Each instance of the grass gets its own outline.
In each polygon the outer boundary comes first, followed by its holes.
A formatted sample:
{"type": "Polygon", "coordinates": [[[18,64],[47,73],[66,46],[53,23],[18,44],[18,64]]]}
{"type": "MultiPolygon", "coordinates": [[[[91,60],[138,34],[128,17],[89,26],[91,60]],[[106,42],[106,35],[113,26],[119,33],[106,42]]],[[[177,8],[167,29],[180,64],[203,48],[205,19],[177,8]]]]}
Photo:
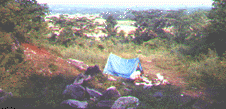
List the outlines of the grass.
{"type": "MultiPolygon", "coordinates": [[[[102,42],[97,42],[91,39],[83,38],[78,38],[72,42],[71,46],[67,47],[59,45],[54,45],[47,43],[41,43],[41,47],[44,48],[52,54],[48,59],[37,55],[33,57],[34,61],[28,60],[24,61],[18,66],[15,67],[19,69],[15,72],[11,70],[7,71],[3,69],[0,70],[1,79],[0,82],[1,88],[5,90],[13,93],[15,97],[22,98],[37,98],[35,105],[37,106],[45,104],[49,105],[53,107],[58,107],[60,103],[63,99],[61,95],[65,86],[73,81],[78,74],[83,73],[72,67],[65,62],[56,62],[57,57],[64,59],[72,58],[83,61],[85,63],[90,66],[97,65],[103,70],[107,61],[109,54],[113,53],[124,58],[134,58],[138,56],[142,62],[152,60],[158,68],[172,71],[180,73],[174,73],[179,75],[186,80],[185,82],[189,83],[187,89],[191,91],[194,86],[200,89],[207,87],[209,85],[220,85],[225,84],[225,76],[226,60],[219,60],[219,58],[214,51],[210,50],[207,55],[201,54],[194,59],[187,56],[171,53],[172,49],[180,47],[177,43],[170,47],[168,42],[158,38],[153,39],[140,45],[137,45],[131,42],[127,43],[118,43],[119,39],[117,38],[111,38],[102,42]],[[46,87],[38,87],[43,85],[46,87]]],[[[122,96],[130,95],[138,97],[140,101],[146,103],[147,107],[158,108],[163,108],[170,107],[170,104],[164,104],[164,107],[157,99],[150,96],[160,88],[154,88],[151,90],[145,90],[140,86],[135,86],[123,79],[124,78],[116,77],[119,81],[108,81],[106,75],[98,75],[86,84],[89,86],[104,92],[109,86],[115,86],[122,96]],[[125,91],[126,87],[134,90],[130,93],[125,91]],[[121,83],[126,82],[126,86],[121,83]]],[[[167,95],[173,92],[178,92],[182,90],[175,87],[168,87],[162,88],[167,91],[163,92],[167,95]]],[[[124,25],[128,26],[130,21],[119,21],[119,25],[124,25]]],[[[145,108],[141,106],[138,108],[145,108]]],[[[172,102],[171,104],[176,102],[172,102]]]]}

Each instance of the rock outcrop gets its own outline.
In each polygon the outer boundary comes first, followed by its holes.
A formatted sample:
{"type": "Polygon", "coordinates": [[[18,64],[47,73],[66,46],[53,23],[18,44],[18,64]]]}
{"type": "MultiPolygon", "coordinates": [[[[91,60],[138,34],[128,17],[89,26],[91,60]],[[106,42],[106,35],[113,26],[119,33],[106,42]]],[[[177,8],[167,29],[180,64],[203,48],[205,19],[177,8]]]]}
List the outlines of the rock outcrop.
{"type": "MultiPolygon", "coordinates": [[[[85,85],[84,83],[90,80],[92,80],[96,74],[94,73],[100,73],[100,70],[98,66],[93,66],[88,68],[84,75],[82,74],[78,75],[74,82],[75,83],[70,84],[65,87],[65,89],[62,94],[64,101],[63,101],[59,104],[61,108],[74,109],[79,109],[77,108],[84,109],[118,109],[130,109],[143,108],[147,109],[148,108],[146,103],[142,101],[140,101],[137,97],[133,96],[122,96],[116,88],[115,86],[112,86],[108,88],[104,91],[102,93],[85,85]]],[[[150,99],[155,99],[159,105],[160,106],[169,106],[173,108],[177,107],[178,108],[187,108],[204,109],[208,108],[212,106],[214,108],[212,104],[206,101],[199,99],[195,99],[191,97],[186,95],[182,95],[179,93],[175,93],[175,91],[158,89],[160,90],[154,90],[154,92],[149,92],[145,95],[150,97],[150,99]]],[[[14,96],[10,92],[8,93],[2,90],[0,90],[1,97],[0,98],[0,104],[2,107],[6,103],[10,104],[12,107],[15,101],[11,100],[10,102],[10,99],[14,96]]],[[[21,101],[16,103],[19,104],[23,104],[24,108],[28,107],[32,108],[34,105],[29,101],[31,100],[19,100],[21,101]]],[[[125,91],[133,92],[137,91],[130,88],[125,87],[125,91]]],[[[224,103],[223,99],[221,102],[216,102],[219,104],[217,105],[223,104],[225,104],[224,103]]],[[[122,84],[126,86],[128,84],[124,82],[122,84]]],[[[152,90],[150,89],[142,89],[145,90],[152,90]]],[[[163,108],[161,107],[155,107],[158,108],[163,108]]],[[[155,87],[154,85],[153,88],[155,87]]],[[[47,107],[50,108],[52,107],[47,107]]]]}

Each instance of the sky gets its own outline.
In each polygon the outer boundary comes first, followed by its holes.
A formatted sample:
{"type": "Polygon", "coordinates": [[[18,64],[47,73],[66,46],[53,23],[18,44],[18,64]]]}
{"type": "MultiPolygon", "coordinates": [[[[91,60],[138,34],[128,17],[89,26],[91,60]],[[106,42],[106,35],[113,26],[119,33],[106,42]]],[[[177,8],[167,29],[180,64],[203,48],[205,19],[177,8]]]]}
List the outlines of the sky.
{"type": "Polygon", "coordinates": [[[55,4],[74,4],[91,5],[106,5],[123,6],[150,6],[167,5],[182,5],[191,6],[198,5],[211,6],[211,5],[213,1],[211,0],[37,0],[39,4],[40,3],[55,4]]]}

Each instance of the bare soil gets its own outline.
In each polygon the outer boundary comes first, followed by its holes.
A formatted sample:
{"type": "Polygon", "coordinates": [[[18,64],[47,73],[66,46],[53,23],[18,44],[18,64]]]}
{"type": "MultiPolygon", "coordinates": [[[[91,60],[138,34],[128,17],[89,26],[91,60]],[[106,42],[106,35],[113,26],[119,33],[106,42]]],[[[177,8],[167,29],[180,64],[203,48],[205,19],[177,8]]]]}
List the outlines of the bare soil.
{"type": "MultiPolygon", "coordinates": [[[[162,69],[156,66],[155,59],[154,57],[141,57],[143,58],[141,59],[146,61],[141,61],[141,64],[144,71],[144,74],[150,79],[157,78],[156,74],[159,73],[165,77],[163,78],[168,80],[170,84],[177,86],[183,89],[184,89],[183,94],[185,94],[191,96],[195,98],[200,97],[205,95],[205,93],[201,91],[187,90],[186,89],[187,85],[188,85],[183,78],[182,79],[180,73],[177,72],[171,69],[162,69]],[[146,58],[148,59],[145,59],[146,58]]],[[[31,59],[31,56],[33,56],[32,60],[35,61],[36,61],[37,64],[42,64],[43,66],[47,66],[46,68],[42,68],[50,72],[49,67],[48,69],[49,62],[47,61],[54,61],[53,63],[57,66],[59,66],[58,71],[53,72],[51,72],[56,74],[63,73],[67,70],[74,72],[69,74],[69,75],[73,75],[76,76],[83,71],[77,71],[79,70],[73,67],[68,63],[66,62],[68,61],[52,54],[43,48],[39,48],[31,44],[30,44],[25,43],[21,45],[26,48],[27,48],[26,53],[25,51],[26,59],[31,59]]]]}

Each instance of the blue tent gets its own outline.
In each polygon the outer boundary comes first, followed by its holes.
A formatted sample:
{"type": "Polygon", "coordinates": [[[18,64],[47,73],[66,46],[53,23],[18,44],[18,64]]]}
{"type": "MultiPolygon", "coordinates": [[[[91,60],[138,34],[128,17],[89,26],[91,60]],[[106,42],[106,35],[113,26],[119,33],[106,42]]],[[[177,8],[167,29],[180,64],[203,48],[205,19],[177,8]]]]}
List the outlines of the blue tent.
{"type": "Polygon", "coordinates": [[[136,72],[137,67],[141,72],[142,70],[141,64],[139,58],[127,59],[125,59],[111,53],[109,56],[107,63],[105,66],[103,73],[110,74],[110,75],[119,76],[125,78],[130,78],[130,76],[135,70],[136,72]],[[139,68],[138,66],[139,63],[139,68]]]}

